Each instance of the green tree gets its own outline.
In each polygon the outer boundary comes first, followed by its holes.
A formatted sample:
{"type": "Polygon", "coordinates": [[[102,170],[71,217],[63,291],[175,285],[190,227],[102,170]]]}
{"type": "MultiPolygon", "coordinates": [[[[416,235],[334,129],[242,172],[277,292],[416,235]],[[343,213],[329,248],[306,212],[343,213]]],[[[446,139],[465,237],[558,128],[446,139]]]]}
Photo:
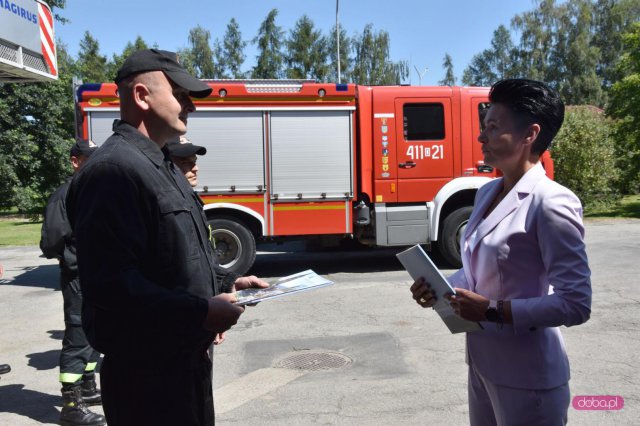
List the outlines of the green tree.
{"type": "MultiPolygon", "coordinates": [[[[351,44],[351,38],[348,37],[346,30],[342,27],[340,27],[340,37],[339,41],[340,47],[339,49],[341,82],[344,81],[348,81],[352,68],[352,60],[349,55],[349,53],[352,49],[351,44]]],[[[336,27],[334,26],[329,37],[328,36],[329,43],[328,47],[329,51],[330,64],[329,71],[329,79],[332,81],[338,82],[338,63],[337,40],[336,27]]]]}
{"type": "Polygon", "coordinates": [[[256,64],[252,71],[252,78],[265,79],[272,79],[279,78],[284,74],[282,69],[284,61],[282,50],[282,42],[284,35],[282,28],[276,24],[275,20],[278,14],[278,9],[272,9],[261,24],[257,35],[252,42],[258,46],[259,55],[256,58],[256,64]]]}
{"type": "Polygon", "coordinates": [[[593,36],[591,31],[593,11],[591,3],[587,0],[570,0],[557,8],[557,15],[561,18],[557,19],[556,40],[548,69],[547,81],[554,82],[565,102],[572,105],[585,104],[603,106],[602,82],[595,71],[600,57],[600,50],[592,44],[593,36]]]}
{"type": "Polygon", "coordinates": [[[407,61],[391,62],[389,53],[390,47],[390,39],[389,34],[385,31],[374,32],[372,24],[367,24],[362,33],[355,36],[352,40],[352,47],[354,54],[354,64],[351,77],[353,81],[358,84],[369,85],[391,85],[400,84],[402,80],[407,78],[409,74],[409,69],[407,61]]]}
{"type": "Polygon", "coordinates": [[[607,110],[608,114],[618,120],[615,136],[617,142],[616,146],[617,150],[618,165],[622,173],[622,189],[625,193],[640,194],[640,22],[632,25],[627,33],[622,36],[624,50],[619,65],[619,73],[625,77],[613,84],[610,93],[610,103],[607,110]]]}
{"type": "Polygon", "coordinates": [[[74,139],[74,116],[72,86],[71,82],[74,68],[74,64],[64,45],[58,41],[57,51],[58,59],[59,78],[56,82],[0,84],[0,208],[17,207],[19,212],[36,215],[41,213],[49,195],[70,174],[69,151],[74,139]]]}
{"type": "Polygon", "coordinates": [[[188,63],[191,70],[197,78],[209,79],[222,77],[222,72],[219,67],[214,62],[214,52],[211,46],[211,32],[198,25],[190,30],[188,38],[189,48],[187,49],[186,56],[183,60],[188,63]]]}
{"type": "Polygon", "coordinates": [[[462,80],[463,84],[473,86],[489,86],[499,80],[517,76],[517,71],[513,57],[516,52],[509,32],[502,24],[494,31],[491,43],[491,48],[485,50],[481,53],[474,56],[470,65],[464,70],[462,80]]]}
{"type": "Polygon", "coordinates": [[[593,14],[593,34],[592,45],[600,51],[600,60],[597,66],[596,71],[602,82],[603,89],[607,90],[617,81],[624,78],[618,63],[623,54],[624,48],[622,35],[629,30],[632,24],[640,20],[640,0],[597,0],[594,5],[593,14]]]}
{"type": "Polygon", "coordinates": [[[519,45],[513,57],[518,61],[519,75],[537,80],[550,82],[548,78],[550,63],[550,58],[554,51],[554,36],[557,32],[557,9],[555,5],[555,0],[535,0],[533,10],[515,16],[512,20],[512,27],[521,33],[519,45]]]}
{"type": "Polygon", "coordinates": [[[76,64],[76,74],[85,82],[92,82],[99,83],[107,81],[107,60],[106,56],[100,54],[99,42],[90,35],[89,31],[86,31],[83,38],[80,42],[80,47],[76,64]]]}
{"type": "Polygon", "coordinates": [[[122,65],[128,56],[137,51],[142,50],[149,49],[148,45],[140,35],[138,35],[133,43],[132,42],[128,42],[120,55],[116,54],[113,55],[112,60],[108,63],[107,81],[113,81],[119,69],[122,65]]]}
{"type": "Polygon", "coordinates": [[[229,22],[223,39],[221,47],[217,53],[222,70],[224,78],[244,78],[244,73],[240,70],[247,56],[243,52],[248,42],[243,41],[239,26],[234,17],[229,22]]]}
{"type": "Polygon", "coordinates": [[[443,62],[442,66],[444,67],[445,71],[445,77],[439,81],[439,85],[446,86],[453,86],[456,84],[456,80],[455,75],[453,69],[453,65],[451,56],[447,52],[443,58],[443,62]]]}
{"type": "Polygon", "coordinates": [[[307,16],[303,15],[296,23],[285,43],[286,49],[285,60],[288,67],[286,74],[288,78],[297,79],[313,79],[321,81],[325,81],[329,73],[329,68],[327,62],[329,54],[328,41],[322,34],[320,30],[315,29],[313,21],[307,16]]]}
{"type": "Polygon", "coordinates": [[[581,200],[587,210],[596,206],[610,205],[619,199],[616,184],[619,178],[619,171],[616,167],[615,141],[612,136],[614,128],[612,121],[604,116],[602,111],[590,106],[579,106],[567,108],[564,124],[553,142],[551,150],[555,168],[555,180],[574,191],[581,200]]]}

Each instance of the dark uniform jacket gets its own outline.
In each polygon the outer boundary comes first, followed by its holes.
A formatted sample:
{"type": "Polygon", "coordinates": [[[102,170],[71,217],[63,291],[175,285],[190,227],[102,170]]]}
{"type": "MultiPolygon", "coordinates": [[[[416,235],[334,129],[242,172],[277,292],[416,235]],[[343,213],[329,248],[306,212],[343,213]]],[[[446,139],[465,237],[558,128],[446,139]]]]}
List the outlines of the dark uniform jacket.
{"type": "Polygon", "coordinates": [[[122,359],[127,363],[136,362],[139,368],[161,368],[188,369],[191,361],[201,358],[215,334],[201,328],[208,309],[207,299],[220,292],[220,280],[216,279],[215,270],[221,271],[214,260],[205,217],[199,200],[182,173],[174,168],[167,155],[151,140],[124,121],[114,122],[114,133],[91,157],[73,180],[67,199],[69,217],[76,236],[80,279],[84,300],[82,322],[89,341],[93,347],[115,361],[122,359]]]}
{"type": "Polygon", "coordinates": [[[59,187],[50,197],[47,204],[44,216],[44,220],[41,232],[40,248],[44,255],[50,259],[57,258],[60,262],[60,267],[63,275],[67,278],[72,279],[77,277],[77,268],[76,251],[73,238],[72,231],[67,218],[67,211],[65,201],[71,180],[70,177],[66,182],[59,187]]]}

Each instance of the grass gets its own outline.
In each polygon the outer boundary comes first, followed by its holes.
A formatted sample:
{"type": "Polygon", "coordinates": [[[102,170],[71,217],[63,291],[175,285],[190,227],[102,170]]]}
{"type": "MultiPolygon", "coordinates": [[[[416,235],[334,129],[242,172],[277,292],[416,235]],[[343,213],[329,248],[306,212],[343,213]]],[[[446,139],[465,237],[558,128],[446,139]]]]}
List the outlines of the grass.
{"type": "Polygon", "coordinates": [[[0,219],[0,246],[25,246],[38,245],[40,240],[40,235],[42,224],[42,222],[34,222],[24,218],[10,217],[5,217],[0,219]]]}
{"type": "Polygon", "coordinates": [[[585,217],[592,218],[640,218],[640,194],[634,195],[627,195],[616,205],[612,207],[604,209],[595,209],[585,212],[585,217]]]}
{"type": "MultiPolygon", "coordinates": [[[[31,246],[39,244],[42,221],[34,222],[20,216],[14,211],[0,212],[0,247],[5,246],[31,246]]],[[[596,209],[585,212],[585,218],[640,218],[640,195],[627,195],[618,204],[610,208],[604,209],[596,209]]]]}

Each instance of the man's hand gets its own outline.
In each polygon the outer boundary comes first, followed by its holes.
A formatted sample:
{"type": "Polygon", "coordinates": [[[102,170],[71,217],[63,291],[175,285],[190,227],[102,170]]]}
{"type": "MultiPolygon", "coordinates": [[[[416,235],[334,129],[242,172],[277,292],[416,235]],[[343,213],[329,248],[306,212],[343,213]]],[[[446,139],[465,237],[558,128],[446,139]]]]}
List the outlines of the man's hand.
{"type": "Polygon", "coordinates": [[[234,293],[223,293],[208,300],[208,310],[207,315],[203,324],[203,328],[218,333],[223,333],[237,323],[239,316],[244,312],[244,308],[241,306],[233,305],[237,300],[234,293]]]}
{"type": "Polygon", "coordinates": [[[237,278],[234,284],[234,291],[241,290],[249,288],[266,288],[270,285],[265,281],[253,275],[249,276],[241,277],[237,278]]]}
{"type": "Polygon", "coordinates": [[[222,343],[225,339],[225,332],[224,332],[216,334],[216,335],[213,342],[214,345],[218,345],[222,343]]]}
{"type": "Polygon", "coordinates": [[[452,307],[457,315],[467,320],[474,321],[486,321],[486,317],[485,314],[489,306],[489,299],[471,291],[455,287],[456,295],[451,295],[448,297],[452,307]]]}
{"type": "Polygon", "coordinates": [[[430,284],[425,281],[424,278],[419,278],[411,286],[410,290],[414,299],[421,306],[425,308],[432,307],[436,303],[437,299],[435,293],[430,284]]]}

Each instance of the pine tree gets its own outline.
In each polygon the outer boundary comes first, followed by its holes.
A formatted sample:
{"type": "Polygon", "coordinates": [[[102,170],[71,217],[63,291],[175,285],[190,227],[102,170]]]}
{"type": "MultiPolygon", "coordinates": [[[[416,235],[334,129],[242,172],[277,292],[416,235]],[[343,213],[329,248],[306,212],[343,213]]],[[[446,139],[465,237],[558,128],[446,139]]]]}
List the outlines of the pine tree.
{"type": "Polygon", "coordinates": [[[278,9],[272,9],[262,23],[257,35],[252,42],[258,45],[259,54],[256,59],[256,64],[252,71],[252,78],[265,79],[273,79],[280,78],[283,74],[283,69],[284,58],[281,50],[284,33],[281,27],[276,25],[275,21],[278,13],[278,9]]]}
{"type": "Polygon", "coordinates": [[[308,16],[303,15],[296,23],[285,43],[286,47],[285,60],[288,66],[287,73],[287,78],[298,79],[314,79],[320,81],[326,81],[329,71],[327,59],[329,55],[328,43],[327,39],[323,36],[320,30],[316,30],[312,21],[308,16]]]}
{"type": "Polygon", "coordinates": [[[456,84],[456,80],[455,75],[453,69],[453,65],[451,56],[447,52],[443,60],[443,66],[445,70],[445,77],[439,81],[439,85],[446,86],[453,86],[456,84]]]}
{"type": "Polygon", "coordinates": [[[80,42],[80,48],[76,65],[76,71],[79,77],[86,83],[90,82],[95,83],[101,83],[107,81],[107,60],[106,56],[100,54],[99,42],[90,35],[89,31],[86,31],[83,38],[80,42]]]}
{"type": "Polygon", "coordinates": [[[386,31],[374,32],[372,24],[367,24],[361,34],[355,36],[352,41],[352,47],[354,54],[354,65],[352,73],[352,81],[358,84],[369,85],[391,85],[400,84],[402,80],[408,77],[409,73],[408,63],[406,61],[392,62],[389,55],[390,43],[389,35],[386,31]]]}
{"type": "Polygon", "coordinates": [[[233,78],[237,79],[245,77],[241,69],[246,57],[243,52],[248,42],[243,41],[239,26],[234,17],[229,22],[221,45],[218,50],[217,55],[225,78],[233,78]]]}

